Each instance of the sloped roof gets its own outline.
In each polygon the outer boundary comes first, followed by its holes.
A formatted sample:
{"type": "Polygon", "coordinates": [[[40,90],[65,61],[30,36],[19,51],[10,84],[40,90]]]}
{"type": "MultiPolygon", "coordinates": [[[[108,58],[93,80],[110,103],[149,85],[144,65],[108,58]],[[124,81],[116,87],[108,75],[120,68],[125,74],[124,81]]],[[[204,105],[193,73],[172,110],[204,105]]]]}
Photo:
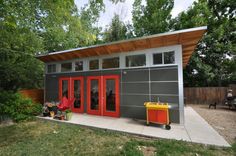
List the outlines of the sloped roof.
{"type": "Polygon", "coordinates": [[[160,47],[173,45],[180,44],[182,45],[183,54],[183,64],[184,68],[187,64],[197,44],[207,30],[206,26],[200,27],[169,32],[142,37],[119,41],[103,44],[85,47],[78,48],[50,53],[36,56],[37,58],[46,63],[49,62],[68,60],[76,58],[81,58],[94,56],[107,55],[115,53],[127,52],[131,52],[133,51],[160,47]]]}

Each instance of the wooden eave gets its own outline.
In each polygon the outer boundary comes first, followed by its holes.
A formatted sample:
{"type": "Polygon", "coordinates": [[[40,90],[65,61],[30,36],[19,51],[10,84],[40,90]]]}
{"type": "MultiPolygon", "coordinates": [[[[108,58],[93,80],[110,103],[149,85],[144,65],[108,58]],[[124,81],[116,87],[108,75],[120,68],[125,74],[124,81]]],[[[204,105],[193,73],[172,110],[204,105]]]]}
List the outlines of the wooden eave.
{"type": "Polygon", "coordinates": [[[161,47],[175,45],[182,45],[183,56],[182,59],[184,68],[187,65],[191,56],[199,41],[207,30],[207,27],[197,27],[199,28],[194,28],[177,31],[170,32],[159,34],[144,37],[114,42],[98,45],[68,50],[50,53],[36,56],[37,58],[46,63],[51,62],[68,60],[76,58],[82,58],[94,56],[108,55],[110,54],[126,52],[130,52],[152,48],[156,48],[161,47]]]}

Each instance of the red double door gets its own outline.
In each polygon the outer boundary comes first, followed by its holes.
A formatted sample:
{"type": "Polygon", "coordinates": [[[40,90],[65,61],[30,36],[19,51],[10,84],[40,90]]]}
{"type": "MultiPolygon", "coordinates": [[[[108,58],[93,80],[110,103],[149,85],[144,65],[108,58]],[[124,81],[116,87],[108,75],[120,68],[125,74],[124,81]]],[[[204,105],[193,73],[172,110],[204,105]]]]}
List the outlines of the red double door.
{"type": "MultiPolygon", "coordinates": [[[[119,117],[120,112],[119,105],[120,101],[119,100],[119,76],[117,75],[108,75],[104,76],[88,76],[87,79],[87,90],[87,113],[89,114],[106,116],[119,117]]],[[[84,109],[84,77],[64,77],[59,79],[59,95],[60,101],[64,95],[65,96],[69,99],[69,100],[74,98],[75,100],[73,104],[72,105],[72,111],[75,112],[81,113],[85,112],[84,109]]]]}
{"type": "Polygon", "coordinates": [[[84,112],[84,81],[83,77],[63,77],[59,79],[59,99],[61,102],[62,97],[66,96],[69,99],[67,100],[71,100],[74,99],[74,103],[72,104],[71,108],[73,112],[81,113],[84,112]]]}

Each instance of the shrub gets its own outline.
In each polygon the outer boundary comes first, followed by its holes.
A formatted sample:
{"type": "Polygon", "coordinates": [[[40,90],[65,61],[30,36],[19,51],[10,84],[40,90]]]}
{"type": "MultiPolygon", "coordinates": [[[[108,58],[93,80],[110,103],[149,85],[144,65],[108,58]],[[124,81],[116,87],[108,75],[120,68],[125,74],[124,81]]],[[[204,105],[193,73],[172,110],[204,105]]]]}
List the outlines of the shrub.
{"type": "Polygon", "coordinates": [[[0,115],[3,116],[8,116],[17,122],[24,120],[30,119],[31,118],[35,115],[37,115],[41,112],[42,108],[41,104],[34,103],[31,99],[22,97],[19,93],[15,93],[7,91],[1,91],[0,96],[0,115]]]}

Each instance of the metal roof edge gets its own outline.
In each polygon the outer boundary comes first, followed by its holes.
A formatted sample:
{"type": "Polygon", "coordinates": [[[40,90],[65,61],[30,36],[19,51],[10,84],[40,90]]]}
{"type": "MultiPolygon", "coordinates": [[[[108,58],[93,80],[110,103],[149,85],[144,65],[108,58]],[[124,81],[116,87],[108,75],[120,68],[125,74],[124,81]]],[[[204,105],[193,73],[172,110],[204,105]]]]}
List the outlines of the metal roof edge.
{"type": "Polygon", "coordinates": [[[127,42],[140,40],[145,39],[156,37],[171,35],[175,34],[184,33],[195,31],[202,30],[207,30],[207,26],[200,26],[202,27],[197,27],[193,28],[185,29],[174,31],[173,31],[162,33],[146,36],[136,38],[132,38],[130,39],[117,41],[101,44],[94,45],[85,47],[73,48],[74,49],[65,50],[54,52],[52,52],[45,54],[36,55],[36,58],[57,54],[63,53],[70,52],[78,50],[80,50],[92,48],[101,47],[103,46],[117,44],[127,42]]]}

